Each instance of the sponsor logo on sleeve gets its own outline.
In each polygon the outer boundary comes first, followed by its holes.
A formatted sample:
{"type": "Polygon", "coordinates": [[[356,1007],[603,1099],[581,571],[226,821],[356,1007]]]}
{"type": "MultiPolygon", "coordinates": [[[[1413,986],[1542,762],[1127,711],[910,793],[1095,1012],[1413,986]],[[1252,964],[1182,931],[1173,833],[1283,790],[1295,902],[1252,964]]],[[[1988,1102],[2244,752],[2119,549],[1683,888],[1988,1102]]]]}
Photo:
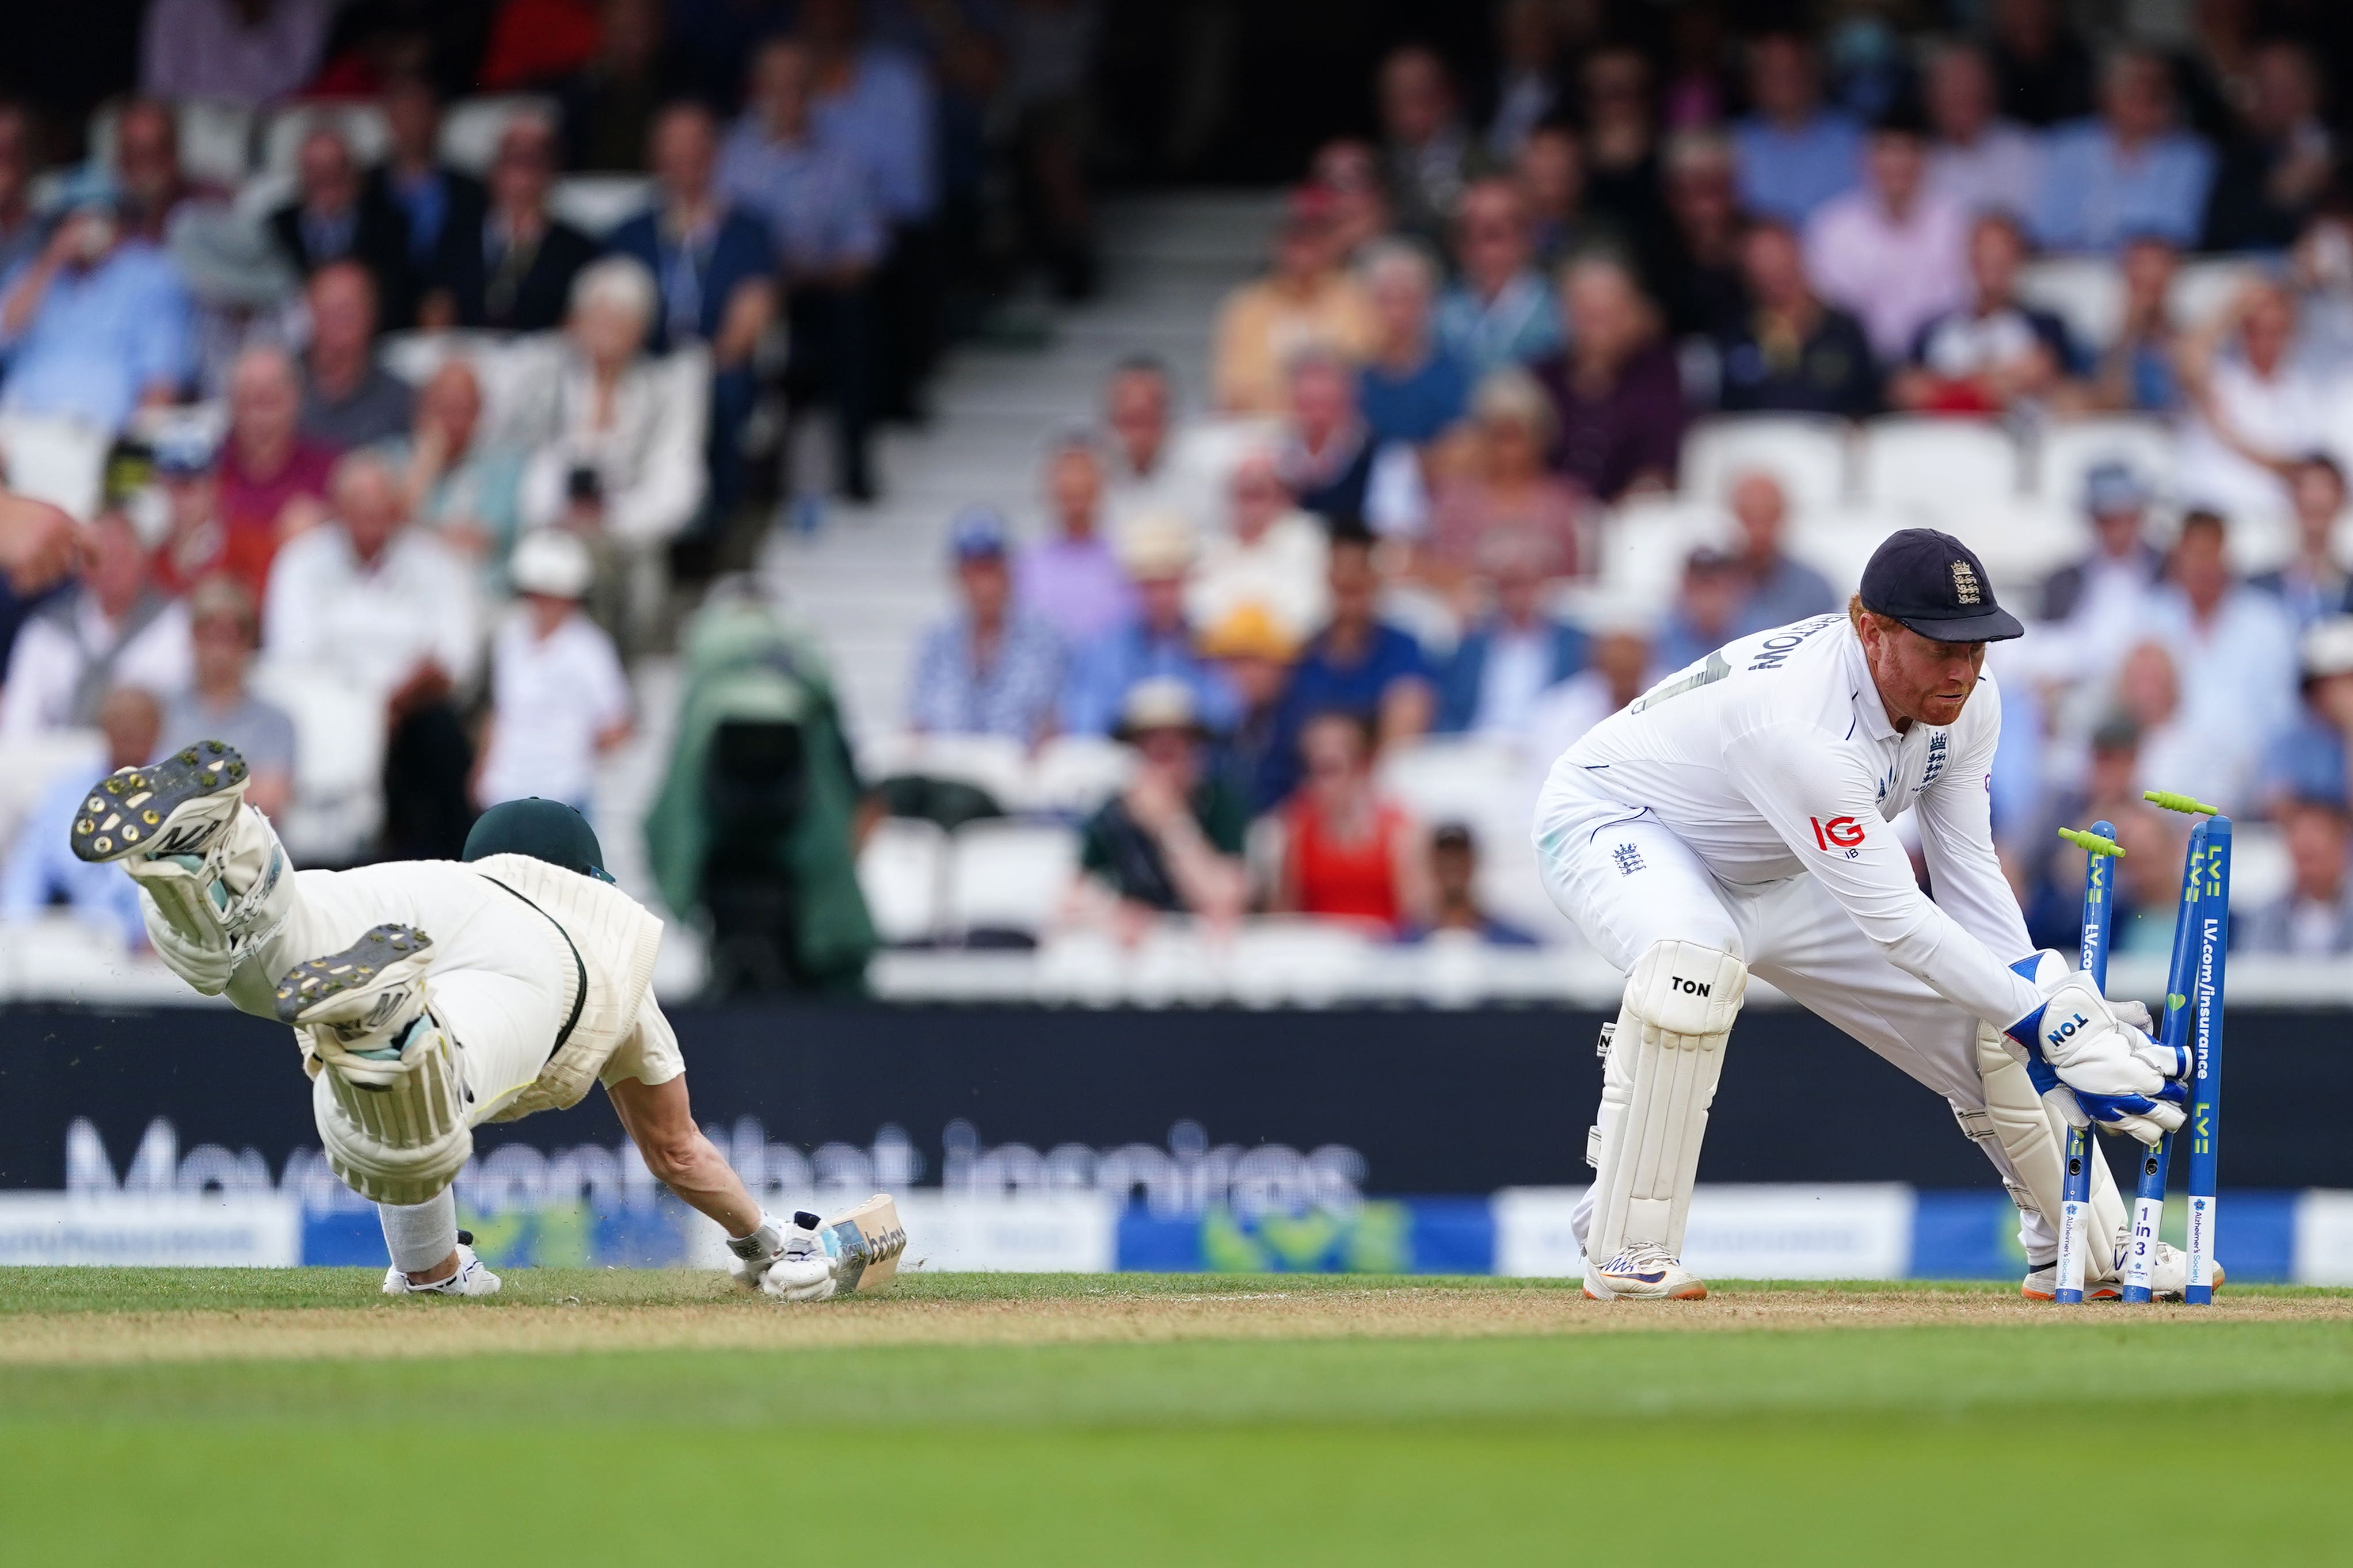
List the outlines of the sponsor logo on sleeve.
{"type": "Polygon", "coordinates": [[[1851,860],[1859,857],[1859,847],[1864,840],[1865,830],[1857,819],[1851,816],[1840,816],[1826,820],[1817,817],[1809,820],[1819,848],[1826,852],[1839,852],[1851,860]]]}

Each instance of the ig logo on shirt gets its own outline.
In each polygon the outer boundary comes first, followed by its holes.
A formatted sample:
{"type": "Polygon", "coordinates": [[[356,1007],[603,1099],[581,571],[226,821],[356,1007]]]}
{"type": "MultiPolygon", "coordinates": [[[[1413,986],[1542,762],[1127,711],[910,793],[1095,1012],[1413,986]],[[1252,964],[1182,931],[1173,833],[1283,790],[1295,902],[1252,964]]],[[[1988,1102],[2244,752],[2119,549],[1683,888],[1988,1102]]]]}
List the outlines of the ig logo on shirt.
{"type": "Polygon", "coordinates": [[[1841,816],[1829,819],[1809,818],[1819,847],[1826,852],[1841,851],[1845,858],[1853,859],[1859,857],[1859,847],[1864,840],[1864,829],[1855,818],[1850,816],[1841,816]]]}

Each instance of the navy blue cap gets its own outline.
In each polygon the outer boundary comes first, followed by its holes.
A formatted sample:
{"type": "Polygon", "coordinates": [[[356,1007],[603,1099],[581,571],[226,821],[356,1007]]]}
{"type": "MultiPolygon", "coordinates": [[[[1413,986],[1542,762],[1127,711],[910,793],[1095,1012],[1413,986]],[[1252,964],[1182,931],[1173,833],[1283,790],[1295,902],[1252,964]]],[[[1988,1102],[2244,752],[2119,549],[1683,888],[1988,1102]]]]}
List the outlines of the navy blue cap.
{"type": "Polygon", "coordinates": [[[460,858],[470,863],[498,854],[522,854],[608,883],[614,879],[602,868],[601,847],[594,829],[575,808],[537,796],[493,805],[478,818],[468,836],[460,858]]]}
{"type": "Polygon", "coordinates": [[[1978,557],[1957,538],[1933,529],[1909,528],[1892,534],[1874,551],[1862,574],[1860,593],[1863,606],[1935,641],[1954,643],[2006,640],[2022,636],[2021,623],[1997,604],[1988,574],[1978,557]]]}
{"type": "Polygon", "coordinates": [[[950,552],[957,562],[986,558],[1001,558],[1008,553],[1010,531],[1002,515],[990,507],[976,506],[965,508],[955,517],[950,528],[950,552]]]}

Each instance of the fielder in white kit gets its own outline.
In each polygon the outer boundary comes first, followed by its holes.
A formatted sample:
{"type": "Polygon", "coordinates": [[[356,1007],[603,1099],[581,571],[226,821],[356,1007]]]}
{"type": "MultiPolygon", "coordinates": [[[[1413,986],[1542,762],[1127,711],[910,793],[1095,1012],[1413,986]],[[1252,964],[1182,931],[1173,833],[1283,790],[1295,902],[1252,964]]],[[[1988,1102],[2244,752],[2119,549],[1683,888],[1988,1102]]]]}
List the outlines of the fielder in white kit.
{"type": "Polygon", "coordinates": [[[268,818],[243,800],[248,769],[233,747],[205,741],[148,767],[122,769],[94,784],[70,833],[73,851],[86,861],[118,861],[139,883],[148,931],[159,956],[196,990],[294,1026],[328,1163],[353,1190],[377,1204],[391,1258],[384,1292],[490,1296],[501,1284],[459,1237],[450,1184],[473,1151],[473,1127],[575,1103],[599,1080],[654,1176],[725,1229],[738,1281],[785,1300],[823,1300],[884,1259],[805,1213],[785,1222],[768,1216],[693,1121],[678,1040],[649,989],[661,923],[606,877],[593,829],[569,806],[537,799],[495,805],[470,835],[464,861],[390,862],[339,872],[293,869],[268,818]]]}
{"type": "MultiPolygon", "coordinates": [[[[1540,798],[1534,834],[1550,897],[1628,980],[1620,1014],[1605,1037],[1604,1091],[1587,1153],[1597,1177],[1575,1216],[1590,1297],[1698,1299],[1706,1288],[1679,1259],[1701,1144],[1727,1039],[1750,974],[1759,976],[1944,1097],[2001,1174],[2021,1215],[2030,1298],[2052,1294],[2064,1126],[2097,1121],[2149,1143],[2181,1122],[2187,1056],[2150,1040],[2140,1004],[2112,1005],[2059,954],[2035,952],[1991,842],[1989,779],[2000,726],[2000,693],[1983,669],[1986,644],[2021,635],[1973,552],[1948,534],[1915,528],[1891,536],[1873,556],[1848,611],[1746,637],[1668,679],[1589,732],[1556,762],[1540,798]],[[1923,891],[1890,822],[1913,810],[1934,896],[1923,891]]],[[[2114,1297],[2128,1216],[2104,1159],[2094,1159],[2093,1233],[2116,1244],[2091,1249],[2087,1293],[2114,1297]]],[[[2180,1294],[2185,1260],[2160,1247],[2155,1283],[2159,1294],[2180,1294]]]]}

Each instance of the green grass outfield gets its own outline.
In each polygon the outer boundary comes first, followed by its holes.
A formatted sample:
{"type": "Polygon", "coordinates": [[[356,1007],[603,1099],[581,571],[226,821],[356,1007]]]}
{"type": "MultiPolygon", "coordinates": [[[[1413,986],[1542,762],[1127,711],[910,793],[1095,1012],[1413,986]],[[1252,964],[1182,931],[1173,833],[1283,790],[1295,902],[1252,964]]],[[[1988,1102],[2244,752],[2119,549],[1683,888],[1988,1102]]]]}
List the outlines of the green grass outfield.
{"type": "Polygon", "coordinates": [[[0,1270],[0,1563],[1459,1563],[1501,1552],[1524,1562],[1618,1563],[1702,1553],[1727,1563],[2001,1563],[2014,1558],[2271,1563],[2342,1561],[2353,1534],[2353,1294],[2234,1289],[2214,1311],[2021,1309],[2011,1290],[1975,1287],[1732,1287],[1698,1309],[1586,1304],[1560,1282],[1285,1277],[911,1277],[891,1296],[793,1309],[726,1296],[710,1276],[518,1270],[494,1302],[381,1301],[371,1272],[0,1270]]]}

